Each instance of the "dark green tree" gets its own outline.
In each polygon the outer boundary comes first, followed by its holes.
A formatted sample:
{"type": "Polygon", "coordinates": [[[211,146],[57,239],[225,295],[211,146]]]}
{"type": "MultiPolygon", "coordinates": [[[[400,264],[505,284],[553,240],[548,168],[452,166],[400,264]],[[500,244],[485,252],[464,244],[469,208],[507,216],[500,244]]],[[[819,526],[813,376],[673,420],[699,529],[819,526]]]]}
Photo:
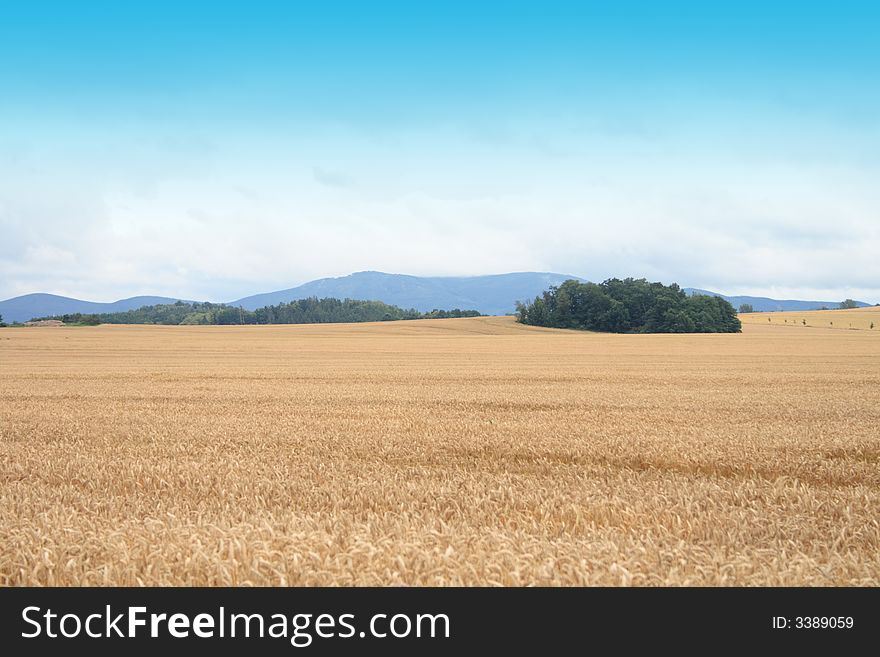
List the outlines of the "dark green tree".
{"type": "Polygon", "coordinates": [[[428,313],[421,313],[414,309],[404,309],[378,301],[364,301],[360,300],[311,297],[251,311],[222,304],[177,302],[170,304],[147,306],[124,312],[95,315],[84,315],[80,314],[57,316],[42,319],[59,319],[66,323],[85,324],[161,324],[168,325],[191,324],[212,324],[227,325],[250,324],[287,324],[388,321],[408,319],[469,317],[480,316],[479,311],[458,309],[448,310],[436,309],[428,313]]]}
{"type": "Polygon", "coordinates": [[[724,332],[737,332],[742,329],[733,307],[721,297],[699,295],[689,296],[675,284],[667,286],[660,283],[650,283],[644,279],[608,279],[600,284],[569,280],[556,287],[551,287],[530,303],[517,303],[517,320],[525,324],[621,333],[724,332]]]}

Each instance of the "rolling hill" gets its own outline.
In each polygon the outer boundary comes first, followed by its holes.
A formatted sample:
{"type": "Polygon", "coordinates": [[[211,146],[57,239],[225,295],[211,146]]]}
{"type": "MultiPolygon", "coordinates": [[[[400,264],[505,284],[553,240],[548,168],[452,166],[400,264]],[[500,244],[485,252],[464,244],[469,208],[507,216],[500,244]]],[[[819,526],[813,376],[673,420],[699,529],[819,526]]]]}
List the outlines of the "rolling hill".
{"type": "MultiPolygon", "coordinates": [[[[436,309],[477,310],[488,315],[501,315],[514,311],[516,301],[531,300],[552,285],[556,285],[576,276],[544,272],[523,272],[467,277],[424,277],[369,271],[339,277],[318,279],[293,288],[245,297],[227,303],[249,310],[310,297],[367,300],[375,300],[407,309],[414,308],[422,313],[436,309]]],[[[150,305],[173,303],[178,299],[158,296],[137,296],[109,303],[90,302],[51,294],[28,294],[0,302],[0,313],[6,322],[23,322],[33,318],[72,313],[103,313],[122,312],[150,305]]],[[[751,303],[755,311],[813,310],[823,307],[836,308],[839,302],[823,301],[779,300],[763,297],[723,295],[719,293],[695,288],[683,288],[688,294],[705,294],[724,297],[737,309],[741,303],[751,303]]],[[[859,306],[871,305],[860,301],[859,306]]]]}
{"type": "MultiPolygon", "coordinates": [[[[743,304],[751,304],[755,312],[765,312],[818,310],[822,308],[835,309],[839,307],[840,300],[834,301],[779,300],[765,297],[747,296],[729,296],[710,291],[693,288],[683,288],[687,294],[701,294],[713,296],[721,296],[738,309],[743,304]]],[[[859,307],[866,307],[872,305],[864,302],[857,302],[859,307]]]]}
{"type": "Polygon", "coordinates": [[[0,301],[0,314],[5,322],[24,322],[36,317],[41,317],[73,313],[101,313],[122,312],[150,305],[174,303],[178,299],[156,296],[138,296],[107,303],[85,301],[52,294],[34,293],[0,301]]]}
{"type": "Polygon", "coordinates": [[[541,272],[525,272],[469,277],[424,277],[367,271],[341,277],[319,279],[291,289],[246,297],[230,303],[249,310],[312,296],[376,300],[404,308],[414,308],[424,313],[433,309],[449,309],[476,310],[489,315],[501,315],[515,311],[515,301],[531,299],[551,285],[558,284],[576,276],[541,272]]]}

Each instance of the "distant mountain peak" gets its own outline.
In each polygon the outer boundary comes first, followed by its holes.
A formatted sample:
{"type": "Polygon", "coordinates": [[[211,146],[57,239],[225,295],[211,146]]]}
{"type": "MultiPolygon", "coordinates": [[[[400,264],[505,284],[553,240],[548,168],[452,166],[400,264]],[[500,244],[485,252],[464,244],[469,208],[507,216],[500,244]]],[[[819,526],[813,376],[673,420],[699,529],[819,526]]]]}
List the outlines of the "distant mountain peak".
{"type": "Polygon", "coordinates": [[[376,300],[406,308],[414,308],[422,312],[439,309],[477,310],[486,314],[504,314],[514,311],[516,301],[533,299],[551,284],[558,284],[573,276],[543,272],[522,272],[477,276],[446,276],[424,277],[367,270],[340,277],[319,279],[290,289],[245,297],[230,303],[250,310],[312,296],[376,300]]]}
{"type": "Polygon", "coordinates": [[[150,305],[166,304],[175,303],[179,299],[159,296],[137,296],[106,303],[85,301],[53,294],[43,293],[32,293],[9,299],[0,302],[0,314],[5,322],[24,322],[33,318],[76,313],[93,314],[103,313],[122,312],[150,305]]]}
{"type": "MultiPolygon", "coordinates": [[[[694,288],[682,288],[687,294],[703,294],[713,296],[721,296],[737,308],[744,304],[750,304],[755,312],[794,311],[804,311],[825,308],[833,309],[839,306],[840,301],[830,301],[780,300],[764,297],[741,295],[725,295],[715,292],[694,288]]],[[[871,304],[863,302],[856,302],[859,307],[866,307],[871,304]]]]}

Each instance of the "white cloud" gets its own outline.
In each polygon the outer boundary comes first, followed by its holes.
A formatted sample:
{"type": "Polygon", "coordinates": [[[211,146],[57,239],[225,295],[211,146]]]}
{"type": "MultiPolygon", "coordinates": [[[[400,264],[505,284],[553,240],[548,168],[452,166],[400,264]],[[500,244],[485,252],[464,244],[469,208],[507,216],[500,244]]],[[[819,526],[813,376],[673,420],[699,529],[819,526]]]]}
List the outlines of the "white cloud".
{"type": "Polygon", "coordinates": [[[338,129],[276,137],[212,134],[175,138],[93,132],[68,141],[46,139],[0,151],[0,298],[40,290],[99,300],[149,293],[217,301],[294,285],[312,278],[368,269],[417,274],[475,274],[534,269],[558,271],[594,278],[633,275],[729,292],[837,299],[847,295],[880,302],[880,195],[875,184],[877,170],[859,156],[797,159],[785,156],[787,140],[751,134],[728,152],[709,138],[698,144],[687,131],[621,130],[558,124],[552,130],[506,123],[490,134],[449,125],[422,132],[360,133],[338,129]],[[771,157],[761,157],[761,140],[766,138],[771,157]]]}

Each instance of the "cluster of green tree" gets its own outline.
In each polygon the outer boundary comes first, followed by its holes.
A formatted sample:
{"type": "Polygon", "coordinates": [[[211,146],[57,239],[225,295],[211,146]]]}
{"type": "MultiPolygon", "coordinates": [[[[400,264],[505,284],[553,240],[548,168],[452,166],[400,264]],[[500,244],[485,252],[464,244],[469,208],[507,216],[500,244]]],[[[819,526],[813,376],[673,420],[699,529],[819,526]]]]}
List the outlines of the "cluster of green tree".
{"type": "Polygon", "coordinates": [[[443,310],[435,309],[429,312],[421,314],[420,318],[429,319],[442,319],[453,318],[476,317],[482,316],[480,312],[475,310],[461,310],[456,308],[452,310],[443,310]]]}
{"type": "Polygon", "coordinates": [[[94,325],[98,324],[221,325],[246,324],[297,324],[383,321],[413,319],[467,317],[479,316],[480,312],[469,310],[434,310],[425,314],[413,309],[407,310],[378,301],[363,301],[359,300],[312,297],[250,311],[222,304],[177,302],[173,304],[147,306],[123,312],[100,314],[70,314],[41,318],[60,320],[67,324],[94,325]]]}
{"type": "Polygon", "coordinates": [[[741,314],[753,313],[754,311],[752,304],[744,303],[739,306],[738,313],[741,314]]]}
{"type": "Polygon", "coordinates": [[[182,323],[189,315],[193,314],[196,306],[213,306],[217,308],[222,307],[214,304],[187,304],[180,301],[174,304],[147,306],[123,312],[96,314],[73,313],[39,318],[34,320],[52,319],[60,320],[67,324],[77,325],[120,324],[124,323],[141,324],[157,324],[174,325],[182,323]]]}
{"type": "Polygon", "coordinates": [[[98,315],[78,313],[72,313],[63,315],[39,318],[36,318],[31,321],[54,320],[59,320],[69,325],[90,326],[94,326],[101,323],[98,315]]]}
{"type": "Polygon", "coordinates": [[[530,303],[517,303],[517,318],[519,322],[532,325],[620,333],[675,333],[740,332],[741,324],[732,305],[723,298],[703,295],[688,296],[676,283],[668,286],[658,283],[650,283],[644,279],[629,278],[622,280],[614,278],[599,284],[569,280],[558,286],[554,286],[530,303]]]}
{"type": "Polygon", "coordinates": [[[406,310],[377,301],[343,300],[332,298],[319,299],[315,297],[311,297],[273,306],[269,306],[253,311],[253,318],[249,321],[242,316],[238,320],[230,321],[231,317],[220,317],[214,323],[293,324],[312,323],[361,322],[417,319],[421,314],[414,310],[406,310]]]}

